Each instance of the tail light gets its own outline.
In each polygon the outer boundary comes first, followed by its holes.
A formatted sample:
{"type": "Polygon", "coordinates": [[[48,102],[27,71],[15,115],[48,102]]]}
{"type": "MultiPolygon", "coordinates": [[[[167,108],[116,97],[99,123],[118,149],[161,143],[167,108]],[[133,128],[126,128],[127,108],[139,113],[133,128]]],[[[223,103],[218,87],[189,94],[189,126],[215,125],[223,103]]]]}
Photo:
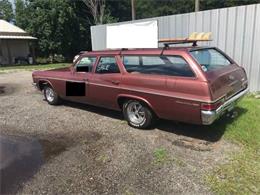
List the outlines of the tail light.
{"type": "Polygon", "coordinates": [[[214,103],[201,103],[201,110],[211,111],[214,110],[218,109],[222,104],[223,106],[224,100],[225,99],[222,99],[214,103]]]}

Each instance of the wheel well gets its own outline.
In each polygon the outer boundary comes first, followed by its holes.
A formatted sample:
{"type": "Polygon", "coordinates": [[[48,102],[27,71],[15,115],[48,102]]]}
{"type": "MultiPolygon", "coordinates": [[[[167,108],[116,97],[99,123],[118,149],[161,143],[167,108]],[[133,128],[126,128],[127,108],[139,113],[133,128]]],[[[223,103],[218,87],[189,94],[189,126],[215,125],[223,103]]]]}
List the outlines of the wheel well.
{"type": "Polygon", "coordinates": [[[49,85],[50,87],[50,84],[46,81],[39,81],[38,86],[39,84],[39,89],[42,91],[44,88],[44,86],[49,85]]]}
{"type": "Polygon", "coordinates": [[[118,100],[118,104],[121,110],[122,110],[124,102],[128,100],[136,100],[140,101],[150,108],[154,115],[157,116],[155,112],[151,106],[152,105],[150,105],[145,101],[141,99],[132,97],[119,97],[118,100]]]}
{"type": "Polygon", "coordinates": [[[123,107],[124,102],[128,100],[132,99],[134,98],[124,97],[119,97],[118,100],[118,104],[121,110],[123,107]]]}

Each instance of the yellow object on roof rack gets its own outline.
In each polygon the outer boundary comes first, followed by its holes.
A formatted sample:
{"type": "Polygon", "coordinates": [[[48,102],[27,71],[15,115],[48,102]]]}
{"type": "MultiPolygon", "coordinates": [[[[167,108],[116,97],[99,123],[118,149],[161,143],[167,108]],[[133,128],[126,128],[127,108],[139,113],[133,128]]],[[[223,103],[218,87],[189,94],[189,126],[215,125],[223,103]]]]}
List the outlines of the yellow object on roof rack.
{"type": "Polygon", "coordinates": [[[182,38],[166,39],[159,39],[158,43],[164,43],[165,47],[169,47],[170,44],[176,44],[189,43],[193,43],[193,46],[197,46],[197,42],[200,41],[209,41],[213,40],[211,38],[212,33],[210,32],[203,32],[199,33],[197,32],[193,32],[193,34],[192,32],[188,38],[182,38]]]}

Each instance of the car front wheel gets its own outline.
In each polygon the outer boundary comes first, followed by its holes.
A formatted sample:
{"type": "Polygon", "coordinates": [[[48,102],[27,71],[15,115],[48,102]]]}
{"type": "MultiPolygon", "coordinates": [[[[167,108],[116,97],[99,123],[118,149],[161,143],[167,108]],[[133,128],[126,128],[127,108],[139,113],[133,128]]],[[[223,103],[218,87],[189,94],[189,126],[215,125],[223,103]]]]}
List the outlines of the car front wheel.
{"type": "Polygon", "coordinates": [[[155,119],[155,117],[151,109],[145,104],[144,103],[137,100],[127,100],[123,105],[123,113],[125,118],[130,126],[141,129],[146,129],[152,126],[153,122],[155,119]]]}
{"type": "Polygon", "coordinates": [[[59,104],[59,99],[58,95],[54,90],[53,88],[48,85],[44,87],[44,96],[47,102],[51,105],[55,105],[59,104]]]}

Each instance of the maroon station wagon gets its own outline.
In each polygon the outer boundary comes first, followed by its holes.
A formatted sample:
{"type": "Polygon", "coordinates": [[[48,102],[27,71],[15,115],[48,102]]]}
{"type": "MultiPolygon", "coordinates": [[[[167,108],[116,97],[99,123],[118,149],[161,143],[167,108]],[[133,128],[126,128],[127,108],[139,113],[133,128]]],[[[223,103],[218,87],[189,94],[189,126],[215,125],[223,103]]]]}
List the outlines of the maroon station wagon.
{"type": "Polygon", "coordinates": [[[130,49],[81,52],[71,66],[67,68],[33,72],[32,76],[34,85],[43,92],[46,99],[49,104],[54,105],[59,103],[61,99],[85,103],[119,111],[122,110],[125,118],[131,126],[138,128],[147,128],[152,125],[156,118],[161,118],[195,124],[209,125],[225,113],[230,111],[234,108],[235,104],[248,90],[248,80],[244,69],[236,64],[233,60],[217,48],[211,47],[202,47],[195,46],[191,47],[175,47],[151,49],[130,49]]]}

